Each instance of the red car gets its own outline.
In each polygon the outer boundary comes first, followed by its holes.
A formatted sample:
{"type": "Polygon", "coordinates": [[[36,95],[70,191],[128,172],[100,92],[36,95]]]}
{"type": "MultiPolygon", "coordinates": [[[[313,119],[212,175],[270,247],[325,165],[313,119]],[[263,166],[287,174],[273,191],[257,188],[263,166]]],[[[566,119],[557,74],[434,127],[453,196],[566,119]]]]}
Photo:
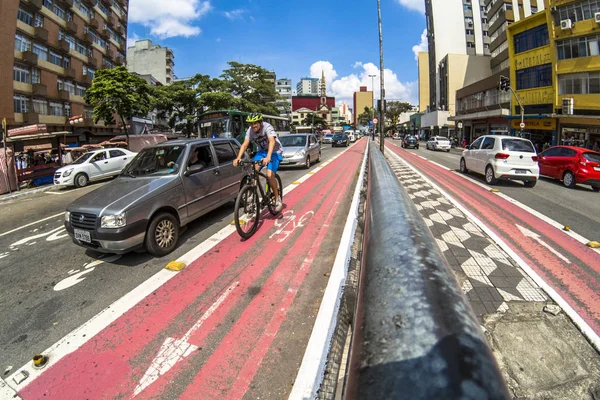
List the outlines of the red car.
{"type": "Polygon", "coordinates": [[[562,180],[564,185],[570,188],[574,188],[576,184],[581,184],[590,185],[595,192],[600,192],[600,153],[583,148],[568,146],[555,146],[548,149],[539,154],[539,158],[538,162],[540,170],[540,175],[562,180]]]}

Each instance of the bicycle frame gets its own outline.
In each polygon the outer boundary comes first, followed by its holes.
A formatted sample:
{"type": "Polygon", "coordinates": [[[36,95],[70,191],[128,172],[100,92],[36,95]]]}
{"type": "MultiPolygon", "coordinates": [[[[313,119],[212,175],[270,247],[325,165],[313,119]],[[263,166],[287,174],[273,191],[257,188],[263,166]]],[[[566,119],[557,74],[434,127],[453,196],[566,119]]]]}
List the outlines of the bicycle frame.
{"type": "Polygon", "coordinates": [[[261,165],[260,162],[254,161],[241,161],[240,164],[247,169],[247,173],[244,179],[250,184],[258,188],[260,195],[260,205],[261,209],[268,205],[268,199],[264,189],[260,183],[260,177],[264,178],[265,182],[269,183],[268,182],[267,176],[255,168],[256,165],[261,165]]]}

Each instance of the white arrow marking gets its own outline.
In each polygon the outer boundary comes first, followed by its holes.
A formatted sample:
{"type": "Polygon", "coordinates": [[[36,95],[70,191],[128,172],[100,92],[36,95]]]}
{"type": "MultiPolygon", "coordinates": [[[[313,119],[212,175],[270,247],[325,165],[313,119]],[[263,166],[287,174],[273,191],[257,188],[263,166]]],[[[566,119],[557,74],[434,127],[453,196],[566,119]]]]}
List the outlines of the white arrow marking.
{"type": "Polygon", "coordinates": [[[565,262],[565,263],[570,264],[571,262],[564,256],[554,249],[549,245],[541,239],[540,235],[537,234],[517,224],[516,225],[517,227],[521,232],[524,236],[532,238],[535,240],[565,262]]]}
{"type": "Polygon", "coordinates": [[[134,396],[138,395],[147,387],[154,382],[161,376],[165,374],[174,366],[198,348],[198,346],[188,343],[189,339],[214,312],[224,301],[231,292],[238,286],[239,282],[235,282],[213,303],[201,317],[187,332],[181,339],[167,338],[161,346],[159,351],[137,386],[134,391],[134,396]]]}

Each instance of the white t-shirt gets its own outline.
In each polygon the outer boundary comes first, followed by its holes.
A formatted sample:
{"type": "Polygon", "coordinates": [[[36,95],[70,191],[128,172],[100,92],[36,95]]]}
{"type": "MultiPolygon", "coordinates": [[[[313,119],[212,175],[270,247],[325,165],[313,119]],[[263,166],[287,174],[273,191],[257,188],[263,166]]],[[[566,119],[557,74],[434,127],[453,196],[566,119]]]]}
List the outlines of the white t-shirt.
{"type": "Polygon", "coordinates": [[[269,137],[274,137],[275,141],[275,145],[273,151],[275,153],[282,154],[283,150],[282,145],[278,138],[272,125],[263,121],[261,130],[256,134],[250,126],[246,134],[250,141],[255,143],[260,150],[268,151],[269,143],[269,137]]]}

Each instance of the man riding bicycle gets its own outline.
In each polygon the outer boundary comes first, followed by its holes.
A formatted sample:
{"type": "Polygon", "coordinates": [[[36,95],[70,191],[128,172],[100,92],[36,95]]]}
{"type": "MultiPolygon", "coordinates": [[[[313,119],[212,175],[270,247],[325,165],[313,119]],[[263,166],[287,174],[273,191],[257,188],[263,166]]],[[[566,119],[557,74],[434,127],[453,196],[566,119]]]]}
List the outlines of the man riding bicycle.
{"type": "Polygon", "coordinates": [[[242,144],[237,157],[233,162],[233,166],[238,166],[243,155],[252,140],[259,149],[254,158],[254,162],[262,160],[262,165],[267,167],[266,175],[269,184],[272,189],[275,196],[275,211],[280,212],[283,208],[279,193],[278,183],[275,175],[282,160],[283,147],[278,139],[274,129],[272,125],[263,121],[263,116],[259,113],[252,113],[246,119],[251,125],[246,133],[244,142],[242,144]]]}

